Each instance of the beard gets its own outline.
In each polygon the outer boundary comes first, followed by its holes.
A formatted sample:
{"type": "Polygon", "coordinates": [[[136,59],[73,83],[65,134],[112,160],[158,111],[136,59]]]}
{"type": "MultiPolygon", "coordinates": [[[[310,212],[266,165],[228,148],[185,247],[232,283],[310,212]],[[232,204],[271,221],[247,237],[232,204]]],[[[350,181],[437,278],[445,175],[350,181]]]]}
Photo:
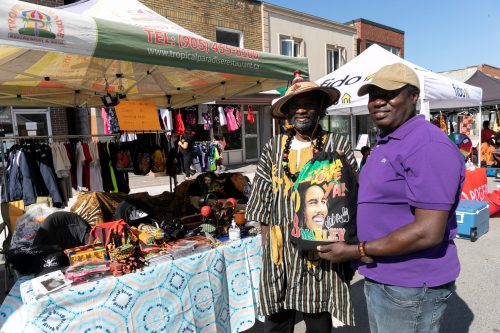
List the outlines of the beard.
{"type": "Polygon", "coordinates": [[[289,123],[294,127],[297,132],[302,133],[311,133],[315,128],[318,122],[320,117],[319,114],[318,114],[306,117],[299,117],[293,116],[288,119],[289,123]]]}

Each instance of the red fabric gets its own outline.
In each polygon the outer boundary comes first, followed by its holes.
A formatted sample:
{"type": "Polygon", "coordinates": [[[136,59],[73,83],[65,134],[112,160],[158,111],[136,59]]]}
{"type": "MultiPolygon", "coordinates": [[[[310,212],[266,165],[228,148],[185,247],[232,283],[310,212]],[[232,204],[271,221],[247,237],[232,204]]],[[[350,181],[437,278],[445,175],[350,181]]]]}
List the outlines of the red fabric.
{"type": "Polygon", "coordinates": [[[470,200],[476,200],[485,201],[488,192],[487,185],[487,181],[486,168],[477,168],[474,170],[467,170],[461,196],[461,199],[470,200]]]}
{"type": "Polygon", "coordinates": [[[248,105],[248,109],[246,118],[248,122],[251,122],[249,123],[254,124],[255,120],[253,112],[253,108],[252,105],[248,105]]]}
{"type": "Polygon", "coordinates": [[[486,198],[489,203],[489,207],[490,215],[491,216],[495,215],[499,210],[500,212],[500,196],[499,198],[498,193],[494,193],[497,192],[495,191],[492,193],[488,193],[486,198]]]}
{"type": "Polygon", "coordinates": [[[481,133],[481,142],[483,143],[487,141],[495,136],[496,132],[490,129],[483,129],[481,133]]]}
{"type": "Polygon", "coordinates": [[[177,110],[175,116],[175,134],[179,136],[184,134],[185,130],[185,127],[180,110],[177,110]]]}
{"type": "Polygon", "coordinates": [[[83,164],[85,180],[85,187],[90,191],[92,190],[90,186],[90,164],[92,160],[88,144],[86,143],[82,143],[82,146],[84,154],[85,159],[83,164]]]}

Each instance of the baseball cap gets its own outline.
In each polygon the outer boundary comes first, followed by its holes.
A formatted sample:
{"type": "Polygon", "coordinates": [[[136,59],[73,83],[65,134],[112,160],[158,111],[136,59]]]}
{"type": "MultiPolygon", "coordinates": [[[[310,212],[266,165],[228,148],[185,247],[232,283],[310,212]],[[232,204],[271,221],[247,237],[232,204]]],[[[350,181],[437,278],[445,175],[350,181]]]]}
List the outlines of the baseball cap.
{"type": "Polygon", "coordinates": [[[383,67],[373,75],[370,82],[360,87],[358,91],[358,96],[362,96],[368,93],[371,86],[376,86],[382,89],[391,91],[399,89],[408,84],[420,88],[419,80],[414,70],[402,63],[395,63],[383,67]]]}

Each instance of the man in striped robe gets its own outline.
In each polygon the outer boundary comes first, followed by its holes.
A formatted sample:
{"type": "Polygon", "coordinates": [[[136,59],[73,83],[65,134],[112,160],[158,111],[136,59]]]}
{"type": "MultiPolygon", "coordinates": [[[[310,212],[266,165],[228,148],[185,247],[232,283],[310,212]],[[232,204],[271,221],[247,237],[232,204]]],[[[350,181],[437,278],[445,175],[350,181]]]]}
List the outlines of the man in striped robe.
{"type": "Polygon", "coordinates": [[[271,110],[273,117],[286,120],[290,124],[287,133],[273,137],[266,145],[260,158],[253,183],[252,191],[246,210],[246,221],[257,221],[261,223],[262,231],[263,251],[260,290],[259,313],[266,316],[264,332],[293,332],[296,312],[301,312],[305,321],[308,332],[330,332],[332,326],[354,325],[353,309],[349,290],[349,283],[353,274],[350,263],[336,264],[320,259],[317,252],[304,252],[297,249],[290,243],[290,232],[294,214],[293,185],[302,167],[319,152],[342,151],[355,172],[359,171],[353,153],[347,138],[338,134],[324,132],[319,124],[320,120],[326,115],[325,109],[335,103],[339,97],[339,92],[336,88],[320,87],[312,82],[301,81],[294,84],[289,88],[284,96],[274,103],[271,110]]]}

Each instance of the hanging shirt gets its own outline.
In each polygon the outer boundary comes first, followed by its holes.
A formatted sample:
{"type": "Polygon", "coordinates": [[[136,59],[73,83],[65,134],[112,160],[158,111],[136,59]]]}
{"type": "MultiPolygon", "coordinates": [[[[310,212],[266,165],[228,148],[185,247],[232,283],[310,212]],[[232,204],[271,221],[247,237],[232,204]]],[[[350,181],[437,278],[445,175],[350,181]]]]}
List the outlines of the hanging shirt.
{"type": "Polygon", "coordinates": [[[89,149],[92,161],[90,163],[90,186],[93,192],[100,192],[104,191],[103,184],[99,154],[96,141],[89,143],[89,149]]]}
{"type": "Polygon", "coordinates": [[[219,115],[219,122],[220,126],[228,125],[227,124],[227,122],[225,114],[223,107],[218,107],[219,115]]]}
{"type": "Polygon", "coordinates": [[[210,113],[208,112],[204,112],[203,114],[204,130],[208,130],[212,129],[213,125],[212,119],[210,113]]]}
{"type": "Polygon", "coordinates": [[[101,108],[101,117],[103,121],[104,134],[109,134],[111,133],[109,127],[109,120],[108,113],[107,113],[105,108],[101,108]]]}
{"type": "Polygon", "coordinates": [[[226,107],[225,110],[226,115],[227,119],[227,125],[228,131],[235,131],[239,129],[239,127],[236,121],[234,113],[234,108],[230,107],[226,107]]]}
{"type": "Polygon", "coordinates": [[[81,191],[84,186],[83,181],[84,178],[83,173],[83,166],[85,159],[83,148],[81,142],[78,142],[76,146],[76,175],[77,191],[81,191]]]}
{"type": "Polygon", "coordinates": [[[165,131],[173,131],[174,127],[173,129],[172,111],[169,109],[160,109],[160,116],[162,120],[164,127],[165,131]]]}

